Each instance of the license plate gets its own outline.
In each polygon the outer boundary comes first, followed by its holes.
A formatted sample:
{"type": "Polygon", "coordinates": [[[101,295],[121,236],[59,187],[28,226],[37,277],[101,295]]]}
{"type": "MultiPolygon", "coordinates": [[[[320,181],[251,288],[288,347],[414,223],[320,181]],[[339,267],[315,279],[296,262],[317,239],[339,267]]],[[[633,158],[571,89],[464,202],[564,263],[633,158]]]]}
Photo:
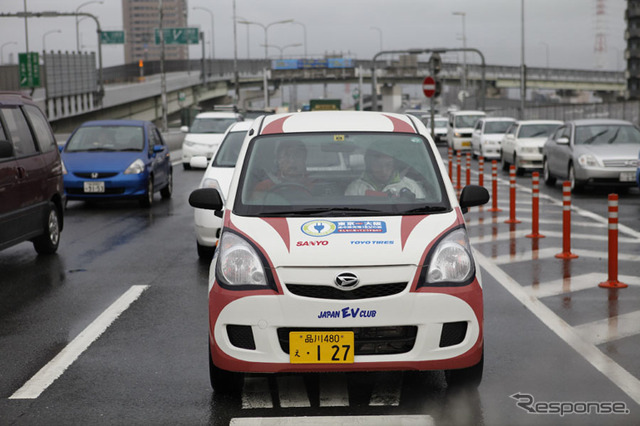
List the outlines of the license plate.
{"type": "Polygon", "coordinates": [[[469,147],[471,146],[471,142],[469,141],[463,141],[461,144],[461,146],[465,147],[469,147]]]}
{"type": "Polygon", "coordinates": [[[86,181],[88,182],[84,182],[84,192],[87,193],[104,193],[105,191],[105,186],[104,182],[100,181],[86,181]]]}
{"type": "Polygon", "coordinates": [[[289,338],[290,362],[294,364],[323,364],[354,363],[354,333],[351,331],[337,331],[335,332],[289,332],[289,338]]]}
{"type": "Polygon", "coordinates": [[[619,178],[621,182],[632,182],[636,180],[636,172],[621,172],[619,178]]]}

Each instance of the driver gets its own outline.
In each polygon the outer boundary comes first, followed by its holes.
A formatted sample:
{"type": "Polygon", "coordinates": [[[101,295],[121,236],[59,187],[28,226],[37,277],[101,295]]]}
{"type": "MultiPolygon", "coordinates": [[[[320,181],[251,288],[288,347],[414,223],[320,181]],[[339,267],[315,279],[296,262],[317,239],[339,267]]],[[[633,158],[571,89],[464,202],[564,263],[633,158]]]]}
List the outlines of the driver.
{"type": "Polygon", "coordinates": [[[346,196],[355,195],[377,196],[390,197],[398,197],[408,199],[425,198],[425,193],[418,183],[414,180],[405,176],[397,170],[395,158],[387,154],[369,147],[365,155],[365,171],[358,179],[350,183],[345,192],[346,196]]]}
{"type": "Polygon", "coordinates": [[[301,141],[295,140],[284,140],[279,143],[276,153],[276,173],[268,175],[267,179],[258,182],[254,188],[254,196],[258,196],[262,193],[267,192],[278,185],[293,185],[309,189],[313,185],[307,174],[306,166],[307,152],[305,145],[301,141]]]}

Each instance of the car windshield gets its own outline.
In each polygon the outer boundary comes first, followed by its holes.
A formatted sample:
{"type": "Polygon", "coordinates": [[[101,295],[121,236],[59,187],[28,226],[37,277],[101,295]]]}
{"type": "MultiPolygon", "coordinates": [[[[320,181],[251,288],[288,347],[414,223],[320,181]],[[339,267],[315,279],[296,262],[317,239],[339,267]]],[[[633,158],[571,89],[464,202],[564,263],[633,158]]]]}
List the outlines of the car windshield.
{"type": "Polygon", "coordinates": [[[485,116],[481,115],[458,115],[455,119],[455,127],[458,128],[470,128],[474,127],[476,123],[476,121],[485,116]]]}
{"type": "Polygon", "coordinates": [[[450,207],[434,154],[422,137],[415,135],[380,133],[306,133],[289,135],[267,135],[252,140],[245,158],[235,202],[234,212],[240,215],[258,216],[299,215],[332,216],[412,214],[423,214],[447,211],[450,207]]]}
{"type": "Polygon", "coordinates": [[[485,123],[485,128],[484,130],[485,134],[504,134],[507,130],[512,123],[513,125],[513,121],[489,121],[485,123]]]}
{"type": "Polygon", "coordinates": [[[66,152],[94,151],[142,151],[145,145],[143,128],[139,126],[116,126],[90,126],[80,127],[72,136],[66,144],[65,149],[66,152]]]}
{"type": "Polygon", "coordinates": [[[246,135],[246,132],[229,132],[221,144],[215,157],[211,167],[235,167],[242,145],[244,139],[246,135]]]}
{"type": "Polygon", "coordinates": [[[230,125],[238,121],[234,118],[208,118],[203,117],[199,118],[196,118],[193,123],[189,130],[190,133],[224,133],[230,125]]]}
{"type": "Polygon", "coordinates": [[[640,131],[635,126],[629,125],[590,125],[586,126],[576,126],[575,143],[579,145],[601,145],[624,144],[640,144],[640,131]]]}
{"type": "Polygon", "coordinates": [[[559,124],[528,124],[524,125],[521,125],[518,134],[518,138],[548,137],[549,135],[559,127],[559,124]]]}

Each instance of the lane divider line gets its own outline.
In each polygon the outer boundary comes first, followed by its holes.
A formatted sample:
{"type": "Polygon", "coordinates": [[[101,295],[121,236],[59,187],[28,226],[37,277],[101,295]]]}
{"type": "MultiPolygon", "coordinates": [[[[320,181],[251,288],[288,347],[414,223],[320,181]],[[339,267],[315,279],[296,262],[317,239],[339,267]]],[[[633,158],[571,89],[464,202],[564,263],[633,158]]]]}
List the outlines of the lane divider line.
{"type": "Polygon", "coordinates": [[[576,332],[586,340],[595,345],[599,345],[631,336],[636,335],[640,333],[640,310],[632,312],[576,326],[575,327],[576,332]]]}
{"type": "Polygon", "coordinates": [[[95,341],[103,334],[106,329],[150,286],[146,285],[134,285],[101,314],[60,352],[8,399],[35,399],[66,371],[68,367],[95,341]]]}
{"type": "MultiPolygon", "coordinates": [[[[568,293],[573,293],[584,290],[588,290],[596,288],[595,283],[605,280],[608,274],[594,272],[565,278],[561,278],[556,280],[530,286],[525,288],[528,293],[540,299],[552,296],[556,296],[568,293]]],[[[619,277],[623,279],[630,285],[640,286],[640,278],[636,277],[623,275],[619,277]]]]}
{"type": "Polygon", "coordinates": [[[549,328],[595,368],[610,380],[636,403],[640,405],[640,380],[634,376],[602,352],[593,344],[584,340],[572,327],[534,296],[528,294],[521,285],[481,253],[476,253],[477,260],[483,268],[504,288],[509,292],[549,328]]]}
{"type": "Polygon", "coordinates": [[[426,415],[370,415],[368,416],[306,416],[284,417],[256,417],[252,418],[246,417],[232,418],[229,424],[231,426],[320,426],[324,425],[335,426],[360,426],[364,425],[373,426],[435,426],[436,424],[432,416],[426,415]]]}

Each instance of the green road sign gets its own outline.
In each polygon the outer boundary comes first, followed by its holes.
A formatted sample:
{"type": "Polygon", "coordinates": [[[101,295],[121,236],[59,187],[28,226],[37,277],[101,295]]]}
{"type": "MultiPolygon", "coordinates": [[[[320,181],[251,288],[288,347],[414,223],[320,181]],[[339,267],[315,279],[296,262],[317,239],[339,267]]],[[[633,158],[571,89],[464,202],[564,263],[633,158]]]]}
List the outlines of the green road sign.
{"type": "MultiPolygon", "coordinates": [[[[164,28],[163,31],[165,44],[199,44],[199,33],[198,28],[164,28]]],[[[160,35],[160,31],[156,27],[155,32],[155,44],[161,44],[160,35]]]]}
{"type": "Polygon", "coordinates": [[[102,44],[125,44],[125,31],[102,31],[100,36],[102,44]]]}
{"type": "Polygon", "coordinates": [[[19,85],[21,88],[32,87],[41,87],[40,75],[39,54],[36,52],[29,52],[27,53],[19,53],[19,85]]]}

